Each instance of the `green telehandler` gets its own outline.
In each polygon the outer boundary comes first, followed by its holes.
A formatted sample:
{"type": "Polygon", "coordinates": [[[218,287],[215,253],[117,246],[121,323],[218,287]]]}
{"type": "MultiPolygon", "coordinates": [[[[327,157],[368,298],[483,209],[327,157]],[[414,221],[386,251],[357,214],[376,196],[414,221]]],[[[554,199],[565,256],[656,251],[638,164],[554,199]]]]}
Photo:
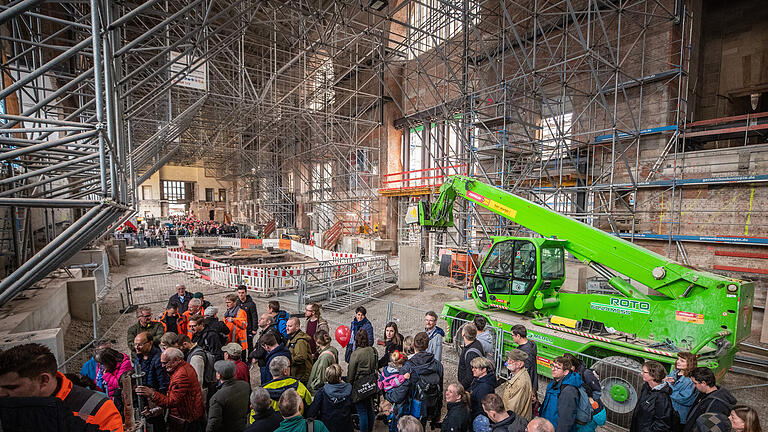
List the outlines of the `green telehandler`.
{"type": "MultiPolygon", "coordinates": [[[[739,343],[750,335],[754,289],[752,282],[733,279],[688,267],[622,239],[470,177],[456,175],[448,178],[434,203],[420,202],[409,210],[406,221],[430,229],[441,230],[454,225],[452,208],[457,196],[468,200],[539,234],[541,238],[495,236],[472,281],[471,300],[445,304],[442,313],[449,325],[447,341],[456,338],[458,326],[478,315],[484,316],[491,325],[508,333],[513,325],[522,324],[528,328],[528,337],[538,344],[537,370],[542,375],[551,377],[550,360],[566,351],[600,359],[590,366],[599,374],[603,390],[601,398],[613,423],[627,425],[640,393],[642,361],[654,360],[673,365],[678,352],[687,351],[699,355],[699,366],[710,367],[720,379],[731,366],[739,343]],[[566,251],[608,280],[617,293],[613,295],[560,292],[565,278],[566,251]]],[[[505,337],[501,345],[505,351],[516,346],[510,337],[505,337]]]]}

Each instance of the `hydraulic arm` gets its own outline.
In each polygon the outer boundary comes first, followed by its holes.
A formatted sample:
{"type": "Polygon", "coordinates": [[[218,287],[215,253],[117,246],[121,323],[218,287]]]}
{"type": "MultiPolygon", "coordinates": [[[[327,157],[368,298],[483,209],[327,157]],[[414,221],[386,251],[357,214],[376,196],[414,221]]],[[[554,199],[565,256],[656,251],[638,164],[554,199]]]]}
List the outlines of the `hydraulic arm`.
{"type": "Polygon", "coordinates": [[[578,221],[572,219],[515,195],[465,176],[456,175],[449,178],[441,187],[438,199],[429,207],[421,201],[418,216],[420,225],[432,228],[446,228],[453,225],[453,207],[456,197],[464,198],[518,224],[534,231],[547,238],[567,239],[566,250],[602,275],[621,293],[630,298],[643,299],[647,297],[623,279],[610,273],[606,268],[614,270],[670,298],[682,298],[701,290],[723,288],[730,284],[729,291],[737,291],[740,281],[688,268],[660,255],[578,221]]]}

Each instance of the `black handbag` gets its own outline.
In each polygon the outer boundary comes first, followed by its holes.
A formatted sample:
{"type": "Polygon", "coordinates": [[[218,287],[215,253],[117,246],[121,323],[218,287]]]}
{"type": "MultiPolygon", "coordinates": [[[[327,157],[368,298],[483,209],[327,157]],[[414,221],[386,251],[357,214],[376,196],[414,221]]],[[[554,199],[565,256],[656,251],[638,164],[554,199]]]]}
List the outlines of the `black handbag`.
{"type": "Polygon", "coordinates": [[[352,386],[351,401],[355,403],[368,399],[376,395],[379,391],[378,384],[378,373],[375,371],[360,378],[353,382],[352,386]]]}

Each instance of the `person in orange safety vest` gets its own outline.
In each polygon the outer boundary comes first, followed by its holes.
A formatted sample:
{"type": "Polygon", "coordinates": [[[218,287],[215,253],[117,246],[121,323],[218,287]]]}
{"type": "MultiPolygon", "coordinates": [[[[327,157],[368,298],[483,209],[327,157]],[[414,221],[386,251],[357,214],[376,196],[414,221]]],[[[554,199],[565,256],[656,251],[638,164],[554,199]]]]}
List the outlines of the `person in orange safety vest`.
{"type": "Polygon", "coordinates": [[[227,310],[224,315],[223,321],[228,328],[229,328],[228,343],[236,343],[242,347],[244,351],[247,351],[247,313],[237,305],[237,295],[233,294],[229,294],[225,297],[227,310]]]}
{"type": "Polygon", "coordinates": [[[194,298],[189,302],[188,309],[181,315],[184,319],[184,328],[182,329],[184,332],[191,340],[194,335],[194,331],[188,325],[190,317],[198,314],[204,317],[204,310],[202,307],[202,300],[198,298],[194,298]]]}
{"type": "MultiPolygon", "coordinates": [[[[60,400],[67,411],[71,411],[75,422],[79,421],[96,426],[98,431],[124,432],[122,418],[113,402],[103,394],[75,385],[61,373],[57,371],[57,360],[48,348],[40,344],[30,343],[12,347],[0,353],[0,398],[40,398],[54,397],[60,400]]],[[[39,425],[46,424],[47,419],[42,417],[38,421],[39,425]]],[[[35,430],[36,425],[29,424],[29,430],[35,430]]]]}
{"type": "Polygon", "coordinates": [[[170,303],[163,314],[158,321],[163,324],[166,333],[171,332],[181,335],[182,334],[186,334],[187,325],[183,316],[178,314],[178,305],[175,303],[170,303]]]}

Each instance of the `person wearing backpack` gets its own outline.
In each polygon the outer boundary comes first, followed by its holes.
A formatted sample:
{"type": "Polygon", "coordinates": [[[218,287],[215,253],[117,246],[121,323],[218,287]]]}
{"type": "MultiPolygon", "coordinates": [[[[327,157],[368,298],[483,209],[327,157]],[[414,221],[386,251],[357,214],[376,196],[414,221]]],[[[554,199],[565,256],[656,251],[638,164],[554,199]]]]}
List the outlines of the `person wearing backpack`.
{"type": "Polygon", "coordinates": [[[732,408],[737,402],[727,389],[717,386],[714,373],[709,368],[703,367],[697,367],[691,371],[690,377],[699,393],[697,397],[696,401],[690,410],[683,429],[685,432],[694,431],[696,428],[696,421],[703,413],[717,413],[728,417],[732,408]]]}
{"type": "Polygon", "coordinates": [[[209,307],[204,316],[200,315],[191,316],[188,327],[194,331],[192,341],[196,343],[209,353],[213,354],[216,360],[223,360],[223,353],[222,348],[226,343],[226,335],[227,327],[212,314],[216,312],[215,307],[209,307]],[[224,329],[223,335],[221,327],[224,329]]]}
{"type": "Polygon", "coordinates": [[[580,395],[576,418],[576,428],[575,432],[594,432],[598,426],[606,424],[606,411],[600,399],[602,390],[598,375],[591,369],[587,368],[583,362],[571,353],[566,353],[562,356],[572,361],[571,371],[578,374],[582,379],[583,383],[580,389],[580,395]]]}
{"type": "Polygon", "coordinates": [[[216,391],[218,382],[216,378],[216,373],[214,367],[216,360],[212,353],[207,352],[198,344],[191,341],[185,334],[181,336],[180,348],[185,355],[186,360],[192,367],[195,370],[202,393],[203,399],[207,401],[211,398],[216,391]]]}
{"type": "Polygon", "coordinates": [[[280,302],[272,300],[268,304],[268,311],[267,313],[271,316],[274,323],[279,332],[285,340],[288,340],[288,335],[286,327],[288,319],[290,318],[290,314],[284,310],[280,310],[280,302]]]}
{"type": "Polygon", "coordinates": [[[644,382],[638,401],[632,416],[630,432],[665,432],[672,431],[674,422],[673,415],[677,415],[673,408],[670,396],[672,389],[664,380],[666,371],[661,363],[654,361],[646,361],[642,368],[642,378],[644,382]]]}
{"type": "Polygon", "coordinates": [[[464,342],[464,346],[459,357],[458,374],[458,380],[465,388],[469,388],[473,380],[473,376],[470,363],[475,358],[484,356],[483,348],[480,342],[476,340],[477,334],[477,330],[473,323],[468,323],[463,326],[462,335],[464,342]]]}
{"type": "Polygon", "coordinates": [[[436,360],[432,353],[427,352],[430,339],[426,332],[419,332],[414,336],[413,343],[414,354],[408,359],[399,372],[404,375],[408,372],[411,376],[412,386],[410,415],[419,419],[424,427],[429,419],[433,428],[439,428],[440,416],[442,408],[443,379],[444,373],[442,364],[436,360]]]}
{"type": "Polygon", "coordinates": [[[579,402],[580,393],[579,389],[583,382],[579,374],[572,372],[572,365],[569,359],[559,356],[551,361],[551,366],[552,380],[548,385],[546,391],[545,396],[540,408],[540,416],[550,421],[555,428],[555,432],[570,432],[576,421],[576,414],[579,402]]]}
{"type": "Polygon", "coordinates": [[[310,374],[308,388],[313,395],[322,388],[326,381],[325,377],[327,368],[333,364],[338,364],[338,352],[336,348],[331,345],[331,338],[328,332],[319,329],[315,334],[314,338],[317,349],[318,356],[312,367],[310,374]]]}

